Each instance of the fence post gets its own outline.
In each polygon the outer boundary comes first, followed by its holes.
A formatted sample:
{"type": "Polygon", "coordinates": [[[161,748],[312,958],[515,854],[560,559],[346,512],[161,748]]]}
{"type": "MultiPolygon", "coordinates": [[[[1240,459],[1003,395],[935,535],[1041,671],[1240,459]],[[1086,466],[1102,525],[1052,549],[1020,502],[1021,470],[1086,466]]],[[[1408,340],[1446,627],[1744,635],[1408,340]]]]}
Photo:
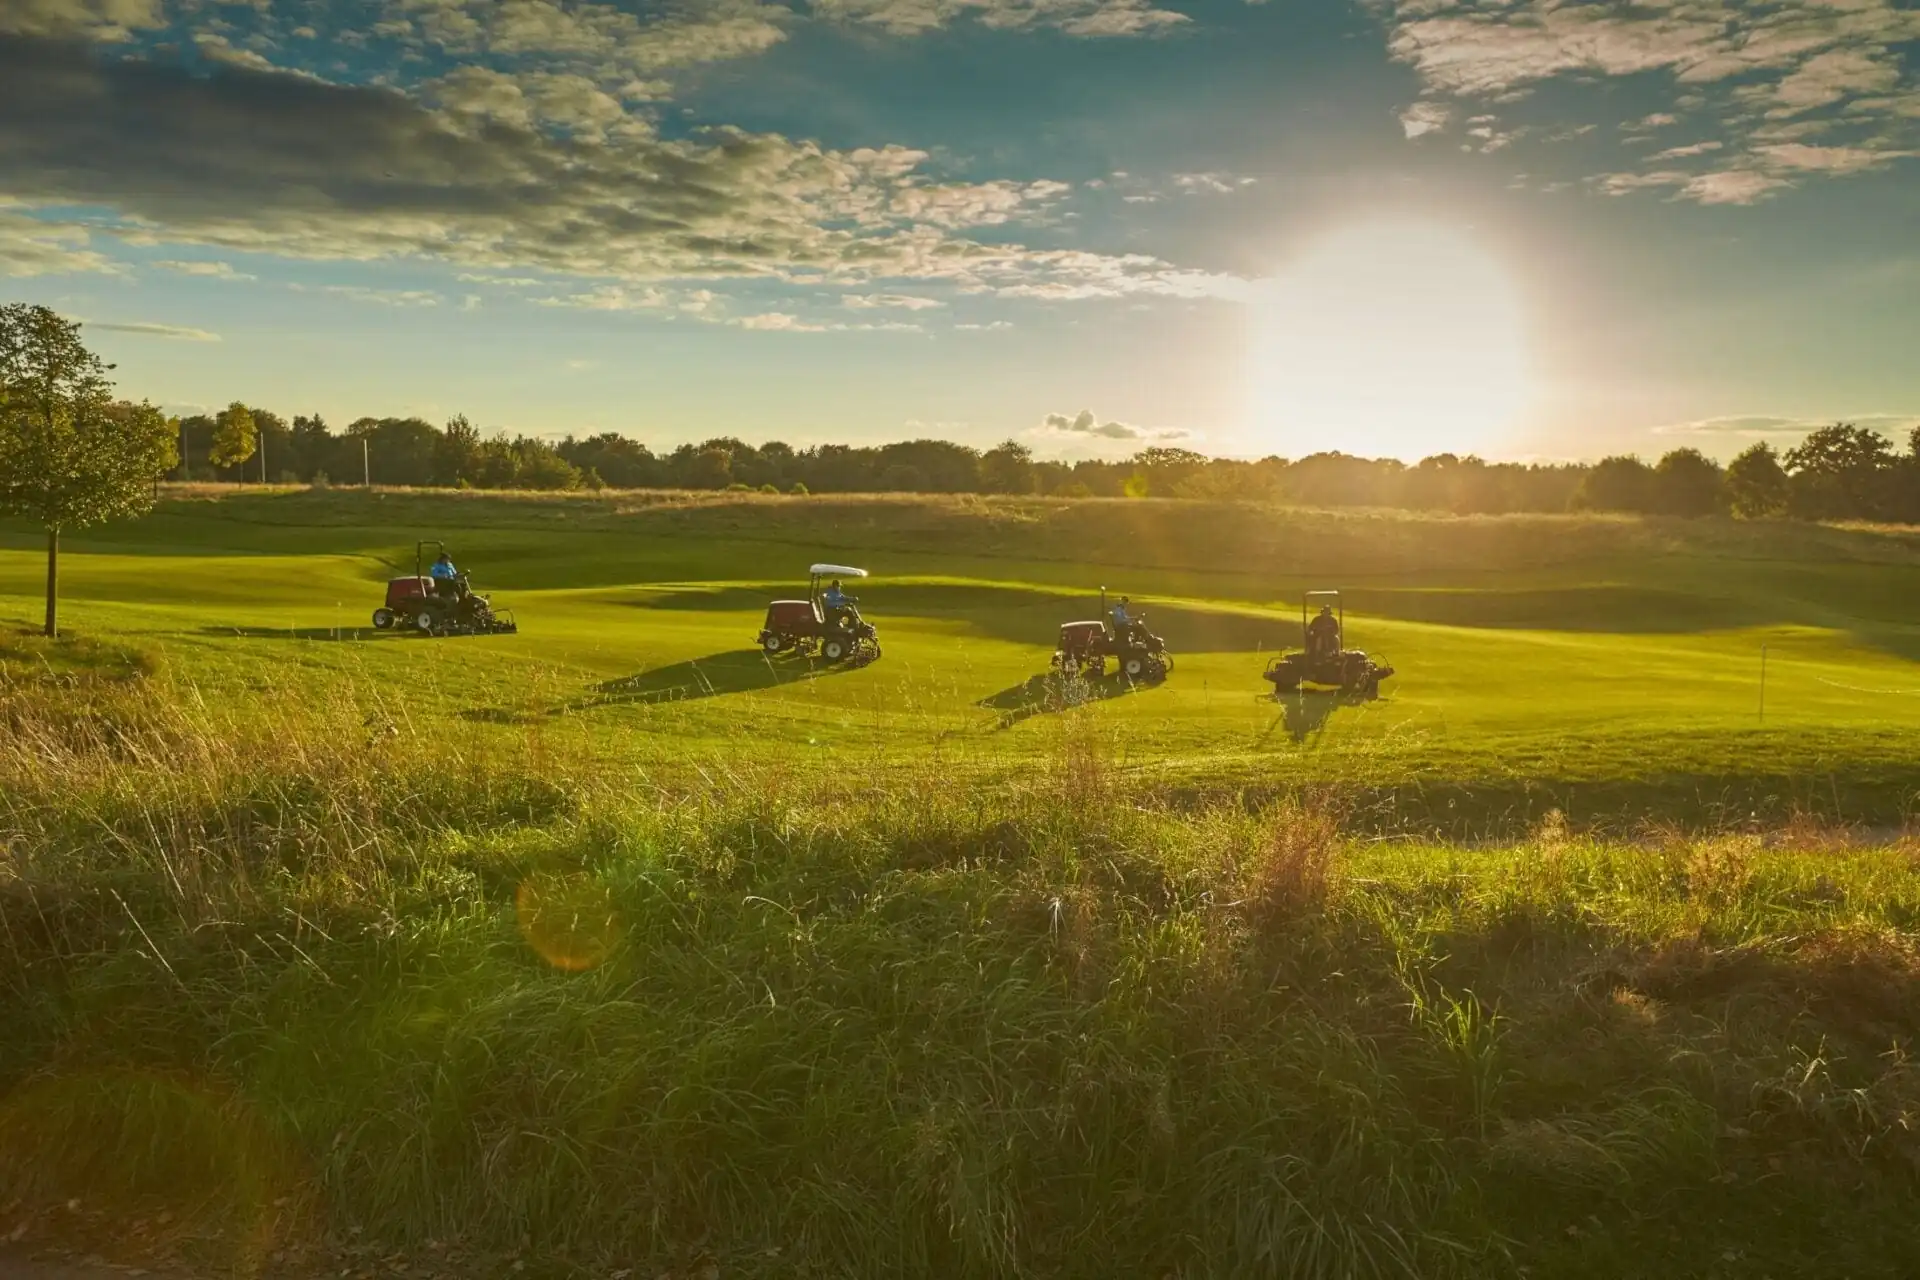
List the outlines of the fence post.
{"type": "Polygon", "coordinates": [[[1761,654],[1759,705],[1759,723],[1764,724],[1767,660],[1767,646],[1763,644],[1761,654]]]}

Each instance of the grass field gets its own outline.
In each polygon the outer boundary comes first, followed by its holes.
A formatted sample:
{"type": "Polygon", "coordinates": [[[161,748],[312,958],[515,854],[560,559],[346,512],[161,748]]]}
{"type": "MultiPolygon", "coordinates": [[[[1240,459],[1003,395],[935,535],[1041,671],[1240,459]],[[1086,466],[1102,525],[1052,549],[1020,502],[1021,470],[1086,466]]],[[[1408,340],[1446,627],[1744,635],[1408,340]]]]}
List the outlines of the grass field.
{"type": "MultiPolygon", "coordinates": [[[[392,697],[404,713],[452,726],[493,725],[511,750],[528,732],[580,742],[612,763],[675,772],[696,761],[755,755],[864,773],[937,760],[964,771],[1016,772],[1050,749],[1045,719],[1064,703],[1042,681],[1058,623],[1094,613],[1099,585],[1133,593],[1179,656],[1177,675],[1158,689],[1091,689],[1124,768],[1150,788],[1273,788],[1328,781],[1390,794],[1392,813],[1483,824],[1506,814],[1524,826],[1554,807],[1582,822],[1636,812],[1719,821],[1799,807],[1894,822],[1920,790],[1920,536],[1910,532],[1528,517],[1454,520],[1166,503],[833,499],[517,499],[482,496],[292,492],[170,501],[154,518],[73,541],[66,578],[72,628],[161,653],[170,677],[234,703],[348,688],[392,697]],[[521,636],[428,645],[366,629],[384,578],[411,562],[413,537],[440,537],[524,624],[521,636]],[[864,564],[863,608],[881,627],[885,659],[842,671],[762,658],[752,646],[765,600],[802,589],[806,564],[820,558],[864,564]],[[1326,585],[1348,591],[1350,637],[1400,668],[1380,702],[1356,706],[1313,695],[1274,703],[1259,677],[1265,651],[1298,645],[1297,593],[1326,585]]],[[[0,612],[33,617],[41,570],[29,537],[0,555],[0,612]]]]}
{"type": "MultiPolygon", "coordinates": [[[[1458,520],[1179,503],[635,496],[570,498],[289,492],[172,495],[152,519],[69,541],[66,643],[8,633],[0,652],[0,1234],[57,1235],[69,1198],[106,1215],[119,1245],[255,1275],[305,1248],[330,1271],[618,1276],[1905,1276],[1920,1272],[1910,1208],[1920,1190],[1920,849],[1905,832],[1920,773],[1920,534],[1894,530],[1532,517],[1458,520]],[[857,563],[885,656],[848,671],[763,659],[751,646],[766,598],[794,593],[812,559],[857,563]],[[1179,658],[1165,685],[1064,700],[1041,677],[1058,622],[1089,614],[1100,584],[1132,593],[1179,658]],[[1294,641],[1299,589],[1346,588],[1351,636],[1400,669],[1376,703],[1262,697],[1262,655],[1294,641]],[[380,585],[435,536],[522,622],[518,636],[434,641],[365,631],[380,585]]],[[[41,565],[26,532],[0,550],[0,617],[33,618],[41,565]]]]}

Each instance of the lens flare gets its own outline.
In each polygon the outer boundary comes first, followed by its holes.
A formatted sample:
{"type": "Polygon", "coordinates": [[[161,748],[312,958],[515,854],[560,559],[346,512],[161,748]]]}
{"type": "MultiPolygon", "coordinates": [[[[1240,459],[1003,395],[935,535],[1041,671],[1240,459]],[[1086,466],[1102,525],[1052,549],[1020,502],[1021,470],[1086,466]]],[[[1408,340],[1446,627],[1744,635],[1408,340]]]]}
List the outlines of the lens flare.
{"type": "Polygon", "coordinates": [[[565,972],[583,972],[599,966],[612,954],[620,935],[620,922],[607,889],[584,873],[558,873],[538,872],[525,879],[517,888],[515,902],[518,928],[525,942],[550,965],[565,972]]]}

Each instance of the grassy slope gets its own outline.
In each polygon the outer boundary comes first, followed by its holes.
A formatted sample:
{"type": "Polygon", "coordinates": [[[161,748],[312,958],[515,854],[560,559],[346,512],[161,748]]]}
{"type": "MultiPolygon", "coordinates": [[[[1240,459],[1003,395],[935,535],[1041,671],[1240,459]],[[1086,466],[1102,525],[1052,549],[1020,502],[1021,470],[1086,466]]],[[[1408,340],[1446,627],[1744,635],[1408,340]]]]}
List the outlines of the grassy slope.
{"type": "MultiPolygon", "coordinates": [[[[850,499],[603,499],[299,492],[170,502],[155,518],[81,539],[68,563],[69,617],[78,625],[164,646],[176,678],[248,698],[265,682],[313,690],[348,678],[417,691],[421,711],[498,724],[504,750],[533,722],[660,770],[693,756],[760,750],[836,762],[848,758],[1015,771],[1044,748],[1035,719],[1059,705],[1039,682],[1057,622],[1094,611],[1088,592],[1102,581],[1140,596],[1182,659],[1166,687],[1103,699],[1096,713],[1125,737],[1124,763],[1158,786],[1284,785],[1326,778],[1389,788],[1398,811],[1532,817],[1555,805],[1583,820],[1631,810],[1730,817],[1770,805],[1831,808],[1883,820],[1899,816],[1919,789],[1920,538],[1909,533],[1570,518],[1442,519],[1164,503],[850,499]],[[443,536],[527,627],[519,638],[435,645],[392,639],[336,647],[332,627],[354,635],[416,532],[443,536]],[[788,593],[812,558],[851,559],[876,571],[862,598],[882,629],[888,656],[865,670],[814,675],[801,664],[768,665],[749,649],[765,599],[788,593]],[[1260,652],[1296,642],[1291,602],[1303,588],[1333,583],[1349,590],[1352,639],[1386,655],[1402,670],[1376,705],[1260,698],[1260,652]],[[1759,723],[1760,648],[1768,647],[1767,717],[1759,723]]],[[[0,553],[0,609],[30,616],[39,567],[25,539],[21,554],[0,553]]]]}

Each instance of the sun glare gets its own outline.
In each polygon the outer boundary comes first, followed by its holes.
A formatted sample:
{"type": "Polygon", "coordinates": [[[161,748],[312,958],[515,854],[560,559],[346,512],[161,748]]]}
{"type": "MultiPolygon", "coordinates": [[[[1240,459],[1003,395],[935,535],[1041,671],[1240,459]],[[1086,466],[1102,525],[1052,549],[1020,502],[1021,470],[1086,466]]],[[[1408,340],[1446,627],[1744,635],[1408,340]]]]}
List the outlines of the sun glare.
{"type": "Polygon", "coordinates": [[[1259,447],[1294,457],[1327,450],[1411,460],[1437,452],[1466,453],[1494,448],[1516,427],[1531,394],[1522,310],[1519,294],[1503,265],[1464,235],[1422,222],[1382,222],[1357,227],[1320,240],[1257,289],[1250,308],[1250,427],[1259,447]]]}

